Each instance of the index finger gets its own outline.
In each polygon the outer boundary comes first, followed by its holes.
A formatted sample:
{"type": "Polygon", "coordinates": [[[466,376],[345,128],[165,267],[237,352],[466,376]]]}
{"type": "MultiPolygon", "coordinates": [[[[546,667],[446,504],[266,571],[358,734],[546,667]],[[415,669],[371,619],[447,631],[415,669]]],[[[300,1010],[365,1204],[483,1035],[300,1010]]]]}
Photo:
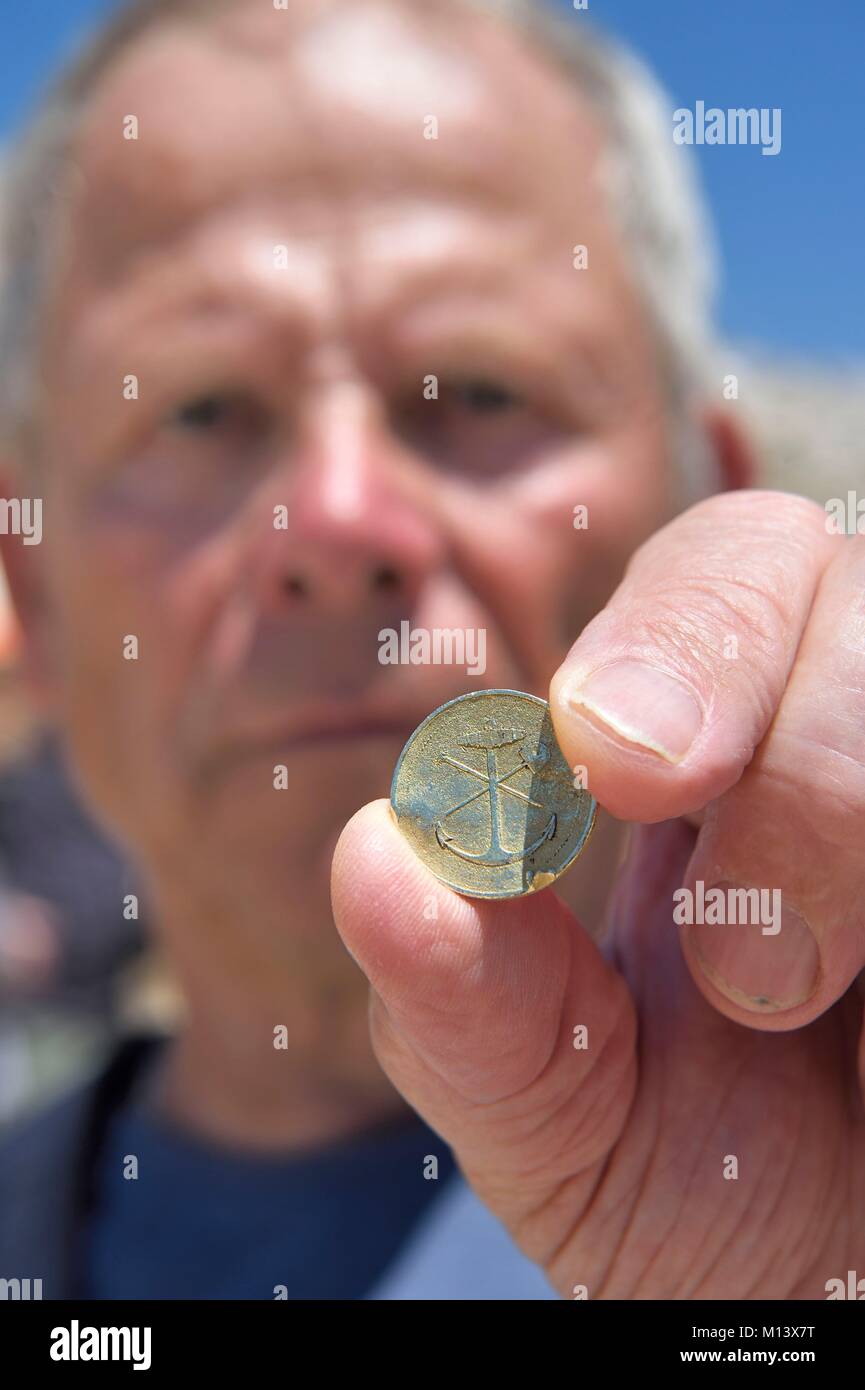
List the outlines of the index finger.
{"type": "Polygon", "coordinates": [[[790,494],[751,491],[721,494],[697,505],[656,534],[634,556],[623,580],[607,606],[582,633],[551,682],[550,703],[557,738],[572,768],[585,768],[588,787],[601,804],[620,819],[652,822],[694,813],[734,785],[766,732],[780,702],[821,575],[842,541],[826,533],[825,512],[817,504],[790,494]]]}

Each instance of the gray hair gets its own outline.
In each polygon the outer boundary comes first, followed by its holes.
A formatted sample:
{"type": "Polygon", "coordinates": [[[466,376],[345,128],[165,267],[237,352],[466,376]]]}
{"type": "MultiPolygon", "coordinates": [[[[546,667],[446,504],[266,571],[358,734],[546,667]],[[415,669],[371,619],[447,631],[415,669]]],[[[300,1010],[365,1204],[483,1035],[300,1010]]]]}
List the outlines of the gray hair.
{"type": "MultiPolygon", "coordinates": [[[[569,76],[593,104],[609,139],[603,173],[613,215],[625,240],[634,279],[656,335],[670,397],[672,422],[680,434],[675,451],[689,455],[678,460],[687,500],[705,493],[709,487],[707,453],[690,423],[690,404],[705,391],[711,364],[711,302],[714,290],[714,246],[696,187],[689,152],[673,143],[671,105],[642,62],[588,28],[584,16],[557,13],[548,0],[447,0],[493,15],[524,33],[537,52],[569,76]]],[[[114,60],[141,35],[164,20],[206,19],[230,0],[132,0],[97,33],[50,88],[33,119],[8,153],[0,189],[0,430],[20,454],[34,451],[39,415],[38,340],[42,311],[49,296],[52,214],[70,159],[78,123],[90,94],[114,60]]],[[[428,9],[429,0],[409,0],[428,9]]]]}

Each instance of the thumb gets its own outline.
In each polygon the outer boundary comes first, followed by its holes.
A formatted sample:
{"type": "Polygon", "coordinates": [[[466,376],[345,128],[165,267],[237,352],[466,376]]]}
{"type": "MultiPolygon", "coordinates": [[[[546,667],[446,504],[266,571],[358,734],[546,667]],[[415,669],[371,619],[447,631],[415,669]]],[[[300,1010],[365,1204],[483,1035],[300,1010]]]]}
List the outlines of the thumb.
{"type": "Polygon", "coordinates": [[[367,805],[346,825],[335,851],[332,884],[335,921],[345,944],[372,985],[370,1020],[372,1041],[380,1064],[398,1090],[451,1146],[466,1177],[531,1259],[544,1266],[552,1260],[590,1199],[598,1174],[625,1123],[636,1085],[636,1015],[625,984],[580,925],[550,891],[506,901],[471,900],[455,894],[427,871],[395,826],[386,800],[367,805]]]}

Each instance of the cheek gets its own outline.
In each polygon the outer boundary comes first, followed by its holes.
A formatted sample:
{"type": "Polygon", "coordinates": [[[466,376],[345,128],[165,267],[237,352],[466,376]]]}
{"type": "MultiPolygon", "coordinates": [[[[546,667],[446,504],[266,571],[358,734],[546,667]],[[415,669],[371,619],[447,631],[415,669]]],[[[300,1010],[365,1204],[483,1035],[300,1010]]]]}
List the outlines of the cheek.
{"type": "Polygon", "coordinates": [[[464,490],[449,524],[455,568],[501,637],[517,666],[523,688],[543,691],[561,657],[570,594],[584,594],[583,571],[586,559],[581,558],[573,525],[572,489],[549,477],[537,479],[538,487],[524,476],[520,481],[486,492],[464,490]]]}
{"type": "Polygon", "coordinates": [[[69,547],[58,546],[53,582],[52,607],[57,616],[61,682],[83,697],[90,691],[93,702],[92,716],[103,711],[109,719],[126,703],[129,670],[140,676],[145,669],[143,659],[155,615],[154,590],[128,552],[118,557],[94,535],[85,533],[77,543],[73,538],[69,547]]]}
{"type": "Polygon", "coordinates": [[[68,588],[56,608],[59,644],[57,694],[60,716],[76,768],[87,792],[98,808],[113,814],[118,790],[138,783],[134,768],[148,742],[146,727],[142,727],[141,708],[144,682],[148,679],[143,658],[146,639],[133,609],[126,608],[118,591],[108,593],[82,576],[72,575],[68,588]],[[137,661],[133,641],[138,638],[137,661]]]}
{"type": "Polygon", "coordinates": [[[662,440],[640,436],[582,450],[578,454],[550,460],[519,481],[508,509],[522,520],[522,537],[513,539],[514,553],[524,555],[529,563],[514,568],[519,576],[532,568],[536,596],[557,619],[559,637],[569,645],[583,626],[605,605],[621,578],[630,556],[668,517],[667,471],[662,440]]]}
{"type": "Polygon", "coordinates": [[[167,530],[93,514],[73,515],[73,524],[58,537],[52,575],[55,604],[61,616],[60,629],[66,636],[66,668],[80,680],[101,680],[133,667],[141,689],[165,686],[171,669],[182,667],[193,643],[195,601],[202,608],[208,584],[207,545],[175,528],[167,530]]]}
{"type": "Polygon", "coordinates": [[[571,529],[579,534],[581,549],[594,558],[610,550],[628,554],[666,518],[669,474],[664,437],[654,432],[632,429],[599,444],[549,460],[523,481],[517,502],[539,522],[547,522],[551,533],[558,530],[560,519],[567,515],[571,529]]]}
{"type": "Polygon", "coordinates": [[[138,787],[142,800],[147,779],[158,776],[157,735],[161,722],[160,711],[170,699],[171,686],[167,665],[178,644],[172,631],[176,621],[165,601],[164,584],[145,543],[128,534],[79,525],[54,537],[49,563],[56,699],[73,756],[87,791],[99,807],[114,806],[117,789],[138,787]]]}

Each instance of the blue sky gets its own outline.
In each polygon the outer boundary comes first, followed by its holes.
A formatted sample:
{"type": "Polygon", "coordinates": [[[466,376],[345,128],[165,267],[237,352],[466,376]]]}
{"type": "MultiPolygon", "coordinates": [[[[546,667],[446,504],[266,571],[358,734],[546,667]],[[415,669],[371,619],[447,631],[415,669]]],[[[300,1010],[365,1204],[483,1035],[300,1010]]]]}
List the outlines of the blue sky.
{"type": "MultiPolygon", "coordinates": [[[[781,153],[766,158],[756,146],[706,146],[695,151],[718,231],[725,270],[719,313],[722,328],[738,341],[790,355],[813,355],[828,361],[865,358],[865,159],[862,152],[865,14],[862,0],[589,0],[588,17],[630,43],[651,65],[670,91],[673,108],[696,106],[782,108],[781,153]]],[[[116,0],[5,0],[0,25],[0,140],[7,137],[24,115],[48,74],[95,21],[116,8],[116,0]]],[[[572,0],[549,0],[570,11],[572,0]]]]}

